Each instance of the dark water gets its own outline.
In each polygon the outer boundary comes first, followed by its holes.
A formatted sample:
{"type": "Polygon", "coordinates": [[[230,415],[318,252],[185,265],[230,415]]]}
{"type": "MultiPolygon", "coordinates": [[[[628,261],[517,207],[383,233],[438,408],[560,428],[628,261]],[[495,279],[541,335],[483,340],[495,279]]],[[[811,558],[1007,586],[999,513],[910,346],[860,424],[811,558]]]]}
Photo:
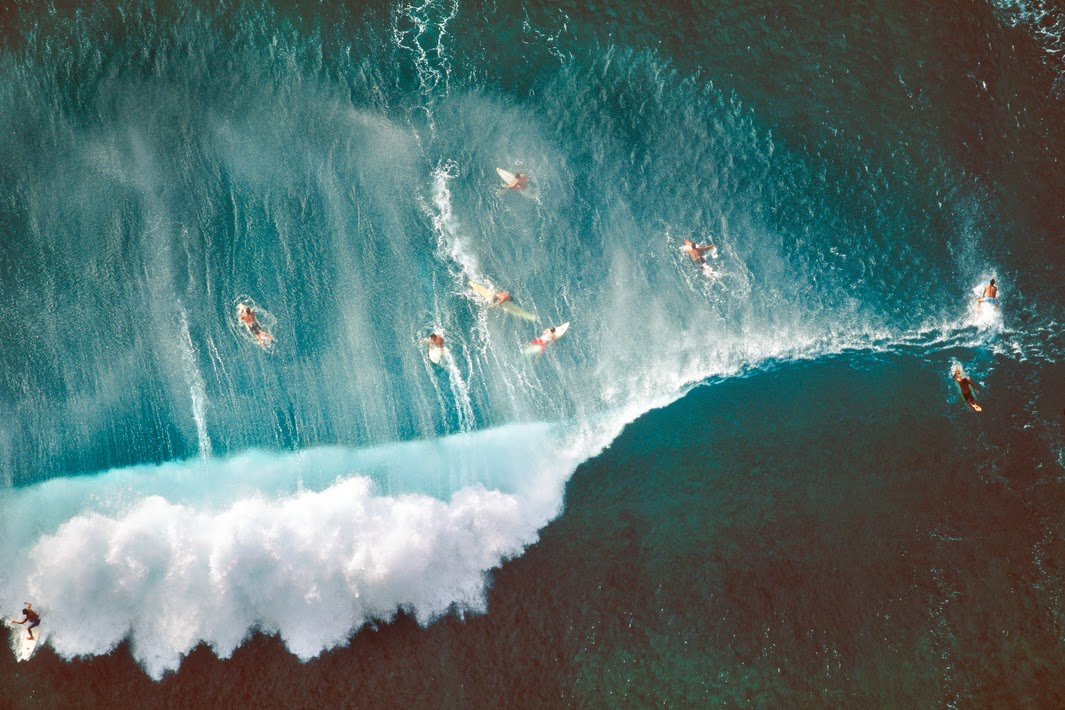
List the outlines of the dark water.
{"type": "Polygon", "coordinates": [[[994,2],[804,7],[801,3],[466,5],[177,4],[18,4],[4,10],[0,75],[0,377],[0,602],[10,615],[28,597],[44,612],[46,645],[26,664],[0,653],[0,687],[15,706],[733,706],[1061,706],[1061,520],[1065,433],[1061,266],[1065,253],[1062,16],[1053,5],[994,2]],[[469,279],[505,288],[542,319],[535,327],[485,309],[468,295],[469,279]],[[278,343],[267,353],[247,340],[232,315],[238,301],[253,301],[278,343]],[[719,242],[716,279],[705,279],[676,249],[684,236],[719,242]],[[519,351],[543,326],[569,320],[572,331],[537,361],[519,351]],[[973,313],[971,290],[995,276],[1003,290],[1002,312],[973,313]],[[948,373],[959,365],[979,384],[980,416],[965,408],[948,373]],[[530,173],[529,193],[497,195],[495,165],[530,173]],[[429,366],[418,340],[434,329],[449,338],[444,368],[429,366]]]}

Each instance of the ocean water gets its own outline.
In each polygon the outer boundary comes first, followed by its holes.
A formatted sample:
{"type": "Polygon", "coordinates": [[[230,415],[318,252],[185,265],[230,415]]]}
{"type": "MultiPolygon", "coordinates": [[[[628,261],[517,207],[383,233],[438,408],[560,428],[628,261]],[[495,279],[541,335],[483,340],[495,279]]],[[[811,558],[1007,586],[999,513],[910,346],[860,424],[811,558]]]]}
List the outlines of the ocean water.
{"type": "Polygon", "coordinates": [[[0,653],[0,688],[14,706],[393,706],[397,707],[1060,706],[1063,699],[1062,506],[1065,501],[1065,289],[1065,127],[1064,12],[1044,2],[849,3],[833,7],[794,2],[381,4],[118,0],[116,4],[11,2],[0,14],[0,605],[11,616],[27,598],[42,612],[42,649],[25,665],[0,653]],[[508,291],[540,320],[531,324],[477,302],[470,280],[508,291]],[[237,303],[252,303],[276,342],[260,349],[234,318],[237,303]],[[685,237],[720,246],[708,277],[678,250],[685,237]],[[520,350],[545,327],[569,321],[571,330],[538,359],[520,350]],[[966,409],[949,372],[960,365],[977,384],[981,415],[966,409]],[[531,175],[527,191],[500,191],[496,166],[531,175]],[[1001,310],[976,310],[974,291],[997,278],[1001,310]],[[440,367],[429,363],[421,338],[443,332],[448,348],[440,367]]]}

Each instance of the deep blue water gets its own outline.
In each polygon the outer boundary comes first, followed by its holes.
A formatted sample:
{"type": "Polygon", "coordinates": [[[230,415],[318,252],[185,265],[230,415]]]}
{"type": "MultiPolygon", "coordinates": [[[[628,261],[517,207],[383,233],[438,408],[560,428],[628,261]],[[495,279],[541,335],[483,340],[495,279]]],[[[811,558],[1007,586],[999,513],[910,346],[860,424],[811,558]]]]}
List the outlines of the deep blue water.
{"type": "Polygon", "coordinates": [[[599,706],[1041,703],[1059,697],[1061,576],[1057,569],[1065,394],[1061,268],[1064,246],[1061,11],[1034,3],[864,4],[814,9],[800,3],[463,5],[173,4],[134,0],[113,6],[17,3],[0,18],[0,344],[0,607],[32,598],[45,617],[46,648],[27,666],[42,703],[63,705],[78,686],[104,704],[109,692],[76,674],[103,667],[168,703],[193,703],[206,672],[256,697],[266,673],[294,674],[274,699],[301,697],[323,668],[374,667],[376,651],[408,659],[405,691],[378,696],[373,673],[319,693],[332,704],[357,691],[405,705],[441,696],[474,707],[512,700],[599,706]],[[469,280],[507,290],[540,320],[530,324],[477,301],[469,280]],[[251,303],[276,342],[260,349],[234,317],[238,303],[251,303]],[[708,278],[678,250],[685,237],[720,245],[708,278]],[[978,383],[982,415],[965,408],[948,373],[959,365],[978,383]],[[520,352],[545,327],[568,321],[571,330],[537,359],[520,352]],[[974,290],[996,277],[1002,310],[976,310],[974,290]],[[496,166],[530,174],[528,190],[500,192],[496,166]],[[442,331],[449,351],[434,367],[420,340],[442,331]],[[470,667],[498,667],[496,685],[472,682],[470,667]]]}

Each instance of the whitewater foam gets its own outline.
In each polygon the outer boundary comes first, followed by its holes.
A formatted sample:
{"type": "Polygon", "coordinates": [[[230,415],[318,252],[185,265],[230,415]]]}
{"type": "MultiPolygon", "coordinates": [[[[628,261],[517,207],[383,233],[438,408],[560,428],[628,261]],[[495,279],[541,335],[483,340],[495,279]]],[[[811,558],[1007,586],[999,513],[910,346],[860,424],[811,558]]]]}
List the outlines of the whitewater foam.
{"type": "Polygon", "coordinates": [[[134,656],[155,679],[178,666],[182,657],[203,641],[225,658],[254,630],[279,635],[289,649],[304,661],[343,643],[365,623],[391,620],[400,608],[424,624],[445,613],[485,610],[485,574],[535,541],[538,530],[560,510],[564,480],[608,432],[528,425],[426,442],[415,442],[361,451],[336,448],[282,455],[252,452],[224,460],[200,460],[118,470],[92,477],[52,480],[41,485],[6,492],[0,502],[6,532],[0,550],[0,601],[5,607],[31,597],[44,616],[48,643],[63,657],[107,653],[128,636],[134,656]],[[442,496],[410,491],[436,489],[442,496]]]}

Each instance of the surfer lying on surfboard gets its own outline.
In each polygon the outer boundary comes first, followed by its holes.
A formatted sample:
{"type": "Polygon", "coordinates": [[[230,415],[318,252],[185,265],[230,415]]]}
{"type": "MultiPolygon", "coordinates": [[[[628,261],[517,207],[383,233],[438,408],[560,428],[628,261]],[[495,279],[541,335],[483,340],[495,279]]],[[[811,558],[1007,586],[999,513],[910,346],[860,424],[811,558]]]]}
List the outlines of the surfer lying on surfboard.
{"type": "Polygon", "coordinates": [[[568,330],[569,321],[561,325],[548,328],[544,330],[540,337],[531,341],[523,348],[523,352],[527,355],[537,355],[542,354],[547,345],[559,339],[568,330]]]}
{"type": "Polygon", "coordinates": [[[272,336],[262,328],[257,319],[252,308],[241,302],[237,307],[237,312],[238,318],[263,348],[266,348],[273,340],[272,336]]]}
{"type": "Polygon", "coordinates": [[[443,355],[444,345],[444,340],[443,336],[436,333],[432,333],[420,342],[428,344],[428,354],[430,361],[438,365],[443,355]]]}
{"type": "Polygon", "coordinates": [[[982,408],[975,400],[972,389],[976,387],[972,380],[963,374],[961,368],[956,367],[953,372],[953,378],[958,384],[964,400],[968,406],[977,412],[981,412],[982,408]]]}
{"type": "Polygon", "coordinates": [[[497,171],[504,184],[504,189],[511,189],[520,190],[526,188],[529,180],[528,175],[521,173],[512,173],[497,167],[497,171]]]}
{"type": "Polygon", "coordinates": [[[489,307],[498,306],[505,312],[516,317],[535,322],[538,319],[536,315],[518,307],[513,301],[511,294],[505,291],[497,291],[471,281],[469,283],[471,288],[489,304],[489,307]]]}
{"type": "Polygon", "coordinates": [[[40,616],[32,609],[32,605],[28,602],[25,602],[25,607],[22,612],[24,616],[23,620],[19,621],[12,620],[11,623],[19,625],[29,622],[29,626],[27,627],[28,635],[28,640],[34,640],[32,629],[36,627],[40,624],[40,616]]]}

